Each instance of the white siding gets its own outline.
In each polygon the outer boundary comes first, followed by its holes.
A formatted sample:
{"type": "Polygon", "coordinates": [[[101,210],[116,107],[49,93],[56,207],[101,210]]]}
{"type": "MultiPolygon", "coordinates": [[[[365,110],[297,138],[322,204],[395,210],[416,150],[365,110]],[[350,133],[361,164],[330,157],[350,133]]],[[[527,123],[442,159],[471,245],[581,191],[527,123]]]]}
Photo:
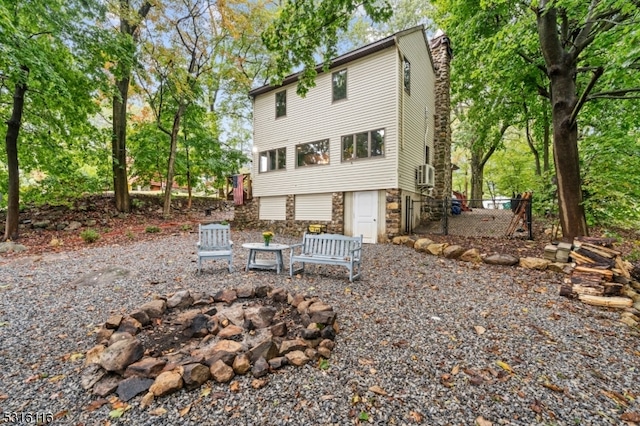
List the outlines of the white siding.
{"type": "Polygon", "coordinates": [[[275,196],[273,197],[261,197],[260,199],[259,220],[286,220],[286,196],[275,196]]]}
{"type": "Polygon", "coordinates": [[[405,92],[401,77],[398,82],[401,127],[400,132],[403,138],[402,147],[399,152],[399,188],[412,192],[416,190],[415,181],[415,169],[417,165],[425,163],[425,143],[430,149],[431,157],[433,153],[434,124],[435,102],[435,75],[425,38],[420,30],[408,34],[400,38],[398,44],[399,50],[398,60],[399,74],[403,71],[402,56],[406,57],[411,63],[411,89],[409,95],[405,92]]]}
{"type": "Polygon", "coordinates": [[[253,157],[253,196],[359,191],[398,187],[397,172],[397,68],[398,64],[396,48],[391,47],[331,70],[347,69],[347,99],[332,103],[331,72],[320,74],[316,80],[316,87],[310,89],[305,99],[295,95],[295,84],[287,86],[287,116],[275,119],[275,95],[280,89],[257,96],[254,101],[254,145],[256,152],[253,157]],[[341,163],[341,136],[385,128],[385,156],[341,163]],[[310,166],[297,168],[295,162],[295,145],[316,141],[329,138],[330,144],[330,164],[310,166]],[[286,139],[287,161],[285,173],[278,172],[258,173],[258,152],[282,147],[286,139]]]}
{"type": "Polygon", "coordinates": [[[332,193],[324,193],[322,194],[317,194],[295,195],[295,220],[313,220],[332,221],[332,193]]]}

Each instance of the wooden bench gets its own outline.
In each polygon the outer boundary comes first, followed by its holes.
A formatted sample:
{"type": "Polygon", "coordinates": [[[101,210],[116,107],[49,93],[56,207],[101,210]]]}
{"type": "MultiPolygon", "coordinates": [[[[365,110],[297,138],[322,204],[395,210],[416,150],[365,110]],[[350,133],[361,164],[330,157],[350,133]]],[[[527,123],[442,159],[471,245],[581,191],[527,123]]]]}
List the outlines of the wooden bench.
{"type": "Polygon", "coordinates": [[[294,262],[301,262],[303,267],[295,271],[295,273],[303,271],[305,263],[323,264],[344,266],[348,268],[350,282],[361,276],[362,244],[363,236],[352,237],[336,234],[310,234],[305,232],[302,243],[295,244],[290,246],[291,251],[290,260],[290,276],[292,277],[294,273],[294,262]]]}
{"type": "Polygon", "coordinates": [[[230,224],[199,224],[199,240],[197,244],[198,268],[200,274],[202,260],[211,259],[223,259],[228,261],[228,270],[232,273],[233,253],[232,249],[233,243],[230,238],[230,224]]]}

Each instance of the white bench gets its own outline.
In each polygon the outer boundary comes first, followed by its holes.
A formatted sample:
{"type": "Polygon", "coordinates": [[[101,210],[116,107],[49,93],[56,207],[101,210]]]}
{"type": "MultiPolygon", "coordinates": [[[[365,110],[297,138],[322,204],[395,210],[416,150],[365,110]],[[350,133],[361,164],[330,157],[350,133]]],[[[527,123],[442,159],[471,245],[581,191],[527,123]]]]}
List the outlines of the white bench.
{"type": "Polygon", "coordinates": [[[295,271],[297,273],[303,271],[305,263],[325,264],[344,266],[348,268],[350,282],[361,276],[362,244],[362,235],[356,237],[352,237],[336,234],[310,234],[305,232],[302,243],[291,245],[290,266],[290,275],[292,278],[294,271],[294,262],[298,262],[302,263],[302,267],[295,271]]]}
{"type": "Polygon", "coordinates": [[[232,249],[233,243],[230,238],[230,224],[199,224],[199,240],[197,244],[198,268],[200,274],[202,260],[211,259],[226,259],[228,262],[228,270],[232,273],[233,253],[232,249]]]}

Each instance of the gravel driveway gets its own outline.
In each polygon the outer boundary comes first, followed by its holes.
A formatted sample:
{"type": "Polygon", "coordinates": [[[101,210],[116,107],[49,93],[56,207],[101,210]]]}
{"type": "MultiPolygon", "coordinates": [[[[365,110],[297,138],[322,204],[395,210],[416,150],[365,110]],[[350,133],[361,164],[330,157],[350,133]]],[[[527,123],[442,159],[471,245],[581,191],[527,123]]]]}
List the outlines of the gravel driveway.
{"type": "MultiPolygon", "coordinates": [[[[420,254],[405,246],[382,244],[364,247],[364,278],[350,285],[344,268],[309,266],[304,276],[292,278],[269,271],[244,273],[247,252],[240,247],[243,242],[260,241],[259,232],[234,232],[235,271],[229,275],[223,262],[206,262],[203,275],[196,275],[195,234],[174,235],[155,242],[96,248],[35,259],[0,259],[0,424],[16,413],[52,413],[56,418],[52,424],[83,425],[127,424],[134,425],[314,425],[380,424],[469,425],[475,424],[544,425],[619,425],[640,415],[640,340],[637,332],[618,322],[619,313],[585,305],[557,296],[561,276],[515,268],[480,266],[420,254]],[[229,385],[210,382],[211,392],[183,391],[158,399],[146,410],[139,409],[141,395],[130,401],[132,407],[118,419],[109,417],[110,403],[96,409],[89,405],[98,398],[81,389],[79,376],[84,361],[73,354],[85,352],[95,344],[93,332],[110,314],[127,312],[158,295],[185,289],[214,292],[247,284],[268,285],[317,296],[335,307],[341,332],[326,371],[311,363],[302,368],[288,367],[268,376],[270,384],[258,390],[251,387],[251,377],[237,377],[240,391],[232,392],[229,385]],[[128,278],[106,283],[72,284],[86,273],[115,265],[133,272],[128,278]]],[[[277,236],[275,242],[292,243],[297,241],[277,236]]]]}

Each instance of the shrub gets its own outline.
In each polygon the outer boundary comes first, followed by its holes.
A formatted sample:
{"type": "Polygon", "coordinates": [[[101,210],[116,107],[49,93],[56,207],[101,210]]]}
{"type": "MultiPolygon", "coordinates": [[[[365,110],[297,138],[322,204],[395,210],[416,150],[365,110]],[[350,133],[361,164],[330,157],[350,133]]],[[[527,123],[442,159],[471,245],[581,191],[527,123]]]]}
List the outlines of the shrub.
{"type": "Polygon", "coordinates": [[[157,226],[151,225],[153,226],[148,226],[145,228],[145,232],[148,233],[158,233],[160,232],[160,228],[157,226]]]}
{"type": "Polygon", "coordinates": [[[92,229],[86,229],[80,233],[80,237],[87,243],[92,243],[96,241],[100,238],[100,234],[96,231],[92,229]]]}

